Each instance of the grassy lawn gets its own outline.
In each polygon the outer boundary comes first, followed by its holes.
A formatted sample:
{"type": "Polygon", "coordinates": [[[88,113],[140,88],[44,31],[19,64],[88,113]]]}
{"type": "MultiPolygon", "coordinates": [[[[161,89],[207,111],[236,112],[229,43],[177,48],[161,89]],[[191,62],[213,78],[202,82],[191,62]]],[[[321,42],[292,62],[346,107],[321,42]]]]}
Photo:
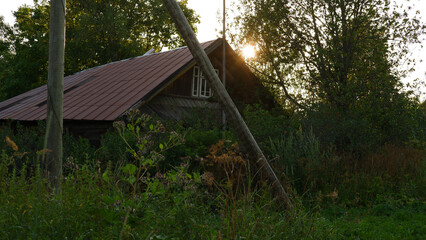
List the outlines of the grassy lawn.
{"type": "Polygon", "coordinates": [[[332,207],[322,211],[320,215],[324,218],[326,223],[335,228],[334,235],[337,239],[426,239],[426,203],[415,204],[399,207],[389,204],[380,204],[367,208],[357,208],[345,209],[337,207],[332,207]]]}

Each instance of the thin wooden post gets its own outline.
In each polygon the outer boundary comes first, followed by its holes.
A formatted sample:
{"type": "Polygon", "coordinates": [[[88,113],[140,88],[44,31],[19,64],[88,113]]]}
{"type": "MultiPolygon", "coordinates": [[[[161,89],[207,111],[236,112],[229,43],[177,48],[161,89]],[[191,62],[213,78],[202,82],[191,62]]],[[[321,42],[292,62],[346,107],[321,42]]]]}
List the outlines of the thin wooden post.
{"type": "MultiPolygon", "coordinates": [[[[223,25],[222,48],[222,81],[225,88],[226,86],[226,2],[227,1],[223,0],[223,25]]],[[[224,109],[222,112],[222,123],[225,130],[226,127],[226,115],[224,109]]]]}
{"type": "Polygon", "coordinates": [[[175,0],[163,0],[164,3],[186,43],[197,63],[203,72],[216,95],[221,105],[225,110],[228,119],[234,128],[241,143],[249,155],[251,161],[253,161],[259,169],[268,179],[272,184],[274,195],[278,198],[284,201],[288,209],[292,209],[292,204],[288,195],[281,184],[270,165],[266,159],[243,119],[219,78],[216,74],[212,65],[207,55],[201,46],[178,4],[175,0]]]}
{"type": "Polygon", "coordinates": [[[47,101],[47,120],[45,146],[45,161],[48,178],[52,188],[58,193],[60,192],[60,185],[62,177],[62,161],[63,155],[62,151],[63,115],[63,91],[64,69],[65,32],[65,0],[51,0],[50,3],[49,52],[48,75],[48,81],[47,88],[48,92],[47,101]]]}

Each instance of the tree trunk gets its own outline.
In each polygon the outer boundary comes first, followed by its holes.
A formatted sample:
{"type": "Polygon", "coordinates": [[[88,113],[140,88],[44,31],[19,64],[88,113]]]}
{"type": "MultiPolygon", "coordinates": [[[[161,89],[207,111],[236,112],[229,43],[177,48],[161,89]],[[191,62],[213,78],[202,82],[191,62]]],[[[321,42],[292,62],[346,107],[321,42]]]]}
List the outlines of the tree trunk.
{"type": "Polygon", "coordinates": [[[171,15],[179,31],[183,37],[189,49],[205,75],[214,92],[218,98],[220,103],[225,110],[228,119],[234,128],[241,143],[249,155],[251,161],[255,163],[258,168],[268,179],[271,183],[276,197],[284,201],[288,209],[292,209],[292,205],[288,195],[284,189],[251,133],[219,78],[216,74],[212,65],[208,57],[199,43],[194,33],[178,4],[175,0],[162,0],[171,15]]]}
{"type": "Polygon", "coordinates": [[[48,178],[52,188],[58,193],[60,192],[60,185],[62,177],[62,144],[63,122],[63,91],[64,69],[65,32],[65,0],[51,0],[50,5],[49,57],[48,74],[48,89],[47,104],[47,120],[45,146],[45,161],[48,178]]]}

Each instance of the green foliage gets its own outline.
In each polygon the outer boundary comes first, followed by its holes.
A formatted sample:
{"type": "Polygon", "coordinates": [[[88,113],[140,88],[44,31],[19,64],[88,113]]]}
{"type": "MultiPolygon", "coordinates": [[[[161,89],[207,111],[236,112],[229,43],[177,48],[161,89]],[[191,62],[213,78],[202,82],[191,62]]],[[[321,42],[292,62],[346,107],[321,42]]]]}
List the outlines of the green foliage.
{"type": "Polygon", "coordinates": [[[145,184],[149,186],[150,181],[145,179],[150,175],[149,171],[157,167],[159,163],[165,159],[163,152],[180,144],[184,140],[174,130],[169,133],[160,121],[153,123],[152,118],[146,114],[142,114],[142,116],[138,110],[130,110],[126,115],[127,124],[123,121],[114,122],[114,126],[125,145],[127,151],[130,155],[131,158],[118,163],[122,166],[120,171],[125,175],[121,175],[122,180],[123,180],[131,186],[132,193],[133,197],[137,192],[139,186],[145,184]],[[138,141],[132,144],[130,140],[134,139],[138,141]]]}
{"type": "Polygon", "coordinates": [[[314,134],[312,130],[308,131],[303,130],[296,114],[288,112],[286,116],[279,112],[271,112],[256,106],[248,106],[245,110],[244,114],[246,121],[253,135],[263,150],[265,155],[269,157],[277,173],[282,176],[287,176],[295,184],[302,178],[303,174],[299,165],[300,159],[311,159],[310,164],[318,164],[322,151],[319,140],[314,134]]]}
{"type": "Polygon", "coordinates": [[[333,225],[335,229],[335,237],[331,239],[423,239],[426,233],[426,227],[423,223],[426,219],[423,213],[425,206],[424,204],[401,207],[391,203],[387,204],[380,204],[367,208],[356,208],[348,210],[340,207],[331,207],[322,211],[322,215],[325,219],[325,223],[333,225]]]}
{"type": "Polygon", "coordinates": [[[186,128],[181,128],[177,131],[183,136],[185,145],[183,144],[165,152],[166,161],[165,162],[168,166],[163,167],[177,166],[181,159],[189,157],[195,159],[209,155],[209,148],[218,142],[223,139],[231,140],[232,141],[236,141],[236,136],[232,130],[224,130],[220,128],[217,124],[213,126],[207,123],[208,127],[206,124],[199,123],[186,128]]]}
{"type": "MultiPolygon", "coordinates": [[[[3,128],[2,134],[11,138],[1,143],[0,162],[0,239],[183,239],[343,239],[347,238],[420,239],[426,234],[424,214],[425,178],[424,151],[408,146],[388,145],[358,162],[354,162],[350,155],[340,155],[332,148],[323,149],[312,131],[295,128],[290,132],[280,133],[265,139],[265,144],[271,144],[271,154],[282,151],[286,157],[274,162],[274,166],[284,171],[292,163],[301,171],[295,173],[294,186],[302,196],[294,196],[294,212],[285,212],[270,193],[267,186],[251,187],[250,173],[241,170],[245,168],[244,160],[235,144],[225,141],[210,148],[205,160],[214,182],[209,185],[209,175],[191,167],[190,163],[177,159],[173,168],[165,171],[157,164],[168,160],[161,157],[167,149],[177,144],[175,133],[168,131],[161,124],[145,115],[131,115],[127,122],[119,122],[115,124],[119,131],[113,132],[103,142],[103,147],[95,152],[88,147],[88,141],[68,136],[66,141],[69,148],[65,152],[75,160],[65,165],[64,177],[61,195],[51,195],[36,153],[29,152],[24,155],[29,160],[19,163],[24,149],[31,149],[24,145],[34,142],[30,138],[36,139],[38,132],[21,130],[19,137],[7,128],[3,128]],[[108,162],[106,148],[112,146],[117,151],[122,147],[122,152],[116,155],[116,163],[108,162]],[[153,142],[145,141],[150,134],[153,142]]],[[[194,136],[202,133],[203,129],[196,129],[194,136]]],[[[213,134],[211,141],[221,136],[213,134]]],[[[211,130],[204,130],[207,136],[211,130]]]]}
{"type": "Polygon", "coordinates": [[[63,143],[64,147],[63,151],[63,155],[66,162],[72,162],[78,164],[82,164],[90,162],[95,156],[95,148],[90,144],[89,140],[81,137],[81,136],[77,137],[72,135],[72,134],[67,133],[63,135],[63,143]]]}
{"type": "Polygon", "coordinates": [[[190,128],[184,131],[185,144],[179,147],[178,147],[177,151],[168,154],[178,154],[182,157],[187,156],[195,157],[200,156],[206,156],[208,153],[208,147],[214,144],[222,138],[222,132],[218,129],[205,130],[193,128],[190,128]]]}
{"type": "Polygon", "coordinates": [[[414,109],[409,111],[416,113],[411,115],[399,116],[393,119],[396,123],[399,118],[413,121],[411,125],[395,126],[394,131],[387,132],[379,130],[375,122],[364,118],[338,119],[336,113],[324,108],[316,112],[312,112],[305,116],[294,115],[287,118],[276,116],[263,109],[249,108],[245,112],[246,121],[254,136],[258,141],[265,154],[269,157],[275,171],[281,179],[291,184],[295,192],[303,195],[305,201],[321,205],[337,202],[352,206],[379,203],[388,198],[404,199],[409,202],[416,196],[422,195],[426,189],[421,187],[425,182],[424,168],[425,156],[424,149],[416,147],[420,141],[413,145],[410,140],[407,145],[398,142],[393,144],[383,142],[398,139],[423,139],[414,133],[416,128],[421,131],[421,120],[417,120],[422,115],[414,109]],[[411,129],[411,132],[396,132],[400,129],[411,129]],[[387,133],[396,135],[383,135],[387,133]]]}
{"type": "Polygon", "coordinates": [[[8,43],[9,47],[3,56],[2,61],[2,65],[0,76],[0,89],[2,100],[9,98],[23,92],[39,86],[47,82],[47,72],[48,46],[49,40],[48,31],[49,7],[44,4],[32,9],[24,6],[14,13],[17,19],[15,25],[9,28],[4,34],[4,41],[8,43]]]}
{"type": "Polygon", "coordinates": [[[320,140],[323,145],[331,145],[336,146],[339,151],[346,152],[350,152],[354,154],[364,154],[370,150],[373,150],[383,143],[380,135],[385,133],[374,127],[373,122],[370,122],[362,113],[357,115],[357,112],[353,112],[343,115],[338,113],[334,108],[322,104],[317,111],[310,111],[307,116],[303,121],[303,125],[312,129],[315,134],[320,140]]]}
{"type": "Polygon", "coordinates": [[[320,159],[312,164],[310,159],[304,159],[298,163],[304,178],[298,180],[303,184],[295,185],[298,190],[306,195],[306,200],[311,199],[312,202],[319,205],[325,205],[338,202],[347,206],[362,206],[386,202],[390,199],[399,199],[402,205],[411,202],[424,198],[425,166],[425,155],[424,151],[410,147],[397,145],[386,145],[378,149],[376,153],[367,155],[360,159],[355,159],[349,154],[342,155],[332,150],[322,153],[320,159]]]}
{"type": "Polygon", "coordinates": [[[303,132],[300,128],[300,130],[286,134],[274,139],[270,138],[270,150],[269,154],[271,155],[275,154],[277,159],[275,159],[274,164],[280,174],[287,177],[292,180],[295,187],[298,185],[300,179],[304,179],[304,173],[300,166],[302,161],[314,168],[319,166],[322,153],[318,139],[314,135],[312,131],[308,132],[303,132]]]}
{"type": "MultiPolygon", "coordinates": [[[[175,27],[161,1],[157,0],[144,0],[120,1],[106,0],[102,1],[70,0],[67,3],[67,60],[66,74],[70,74],[86,68],[92,67],[109,62],[128,58],[141,55],[151,49],[159,51],[164,47],[172,48],[182,46],[184,43],[183,39],[178,35],[175,27]]],[[[181,1],[180,5],[189,22],[193,27],[198,21],[198,17],[193,10],[187,7],[187,1],[181,1]]]]}
{"type": "MultiPolygon", "coordinates": [[[[0,15],[0,69],[0,86],[4,86],[5,82],[4,78],[7,76],[9,70],[6,66],[7,60],[12,54],[10,50],[11,46],[11,42],[6,40],[6,37],[9,33],[10,35],[11,27],[5,23],[4,22],[4,17],[0,15]]],[[[0,91],[0,99],[6,99],[7,93],[3,91],[0,91]]]]}
{"type": "Polygon", "coordinates": [[[44,130],[45,126],[44,123],[37,123],[37,125],[28,128],[19,123],[15,122],[8,122],[0,126],[0,148],[7,154],[12,155],[16,154],[14,161],[14,165],[20,168],[26,165],[33,167],[35,166],[35,162],[31,160],[37,159],[40,160],[40,153],[38,151],[43,149],[44,137],[44,130]],[[16,146],[17,150],[14,149],[7,140],[8,137],[16,146]]]}
{"type": "MultiPolygon", "coordinates": [[[[40,121],[33,126],[25,126],[18,122],[9,122],[0,126],[0,149],[4,149],[7,154],[13,154],[13,149],[3,140],[7,137],[15,143],[19,150],[19,158],[15,158],[15,167],[26,165],[34,167],[36,162],[34,160],[41,161],[41,154],[44,146],[45,126],[44,122],[40,121]]],[[[88,140],[80,137],[76,137],[65,131],[63,138],[63,151],[65,170],[75,168],[76,165],[80,165],[94,161],[95,149],[88,140]]]]}
{"type": "Polygon", "coordinates": [[[389,142],[398,143],[407,143],[411,141],[419,143],[425,141],[424,112],[417,100],[399,94],[395,94],[389,99],[360,101],[353,105],[348,112],[342,114],[333,107],[326,104],[318,104],[316,108],[307,112],[306,117],[301,121],[305,128],[312,128],[315,134],[320,140],[323,145],[335,145],[339,151],[346,152],[350,152],[358,156],[362,156],[389,142]]]}
{"type": "Polygon", "coordinates": [[[328,1],[317,0],[313,1],[281,0],[264,1],[258,0],[244,0],[239,6],[239,14],[233,26],[239,30],[238,39],[242,42],[251,42],[258,45],[259,53],[255,63],[267,76],[272,76],[265,81],[273,85],[283,98],[289,98],[288,90],[299,89],[293,97],[304,103],[308,107],[313,102],[321,102],[333,105],[340,111],[345,111],[354,103],[365,98],[373,98],[378,99],[384,97],[389,99],[389,95],[400,89],[398,66],[403,63],[408,52],[408,42],[418,42],[425,29],[424,25],[420,22],[417,15],[410,19],[407,13],[408,9],[393,9],[389,0],[347,1],[334,0],[328,1]]]}
{"type": "Polygon", "coordinates": [[[290,128],[294,126],[288,126],[292,123],[282,114],[275,112],[268,111],[262,108],[258,105],[248,105],[244,110],[244,116],[246,124],[249,126],[250,130],[255,137],[258,142],[263,143],[267,142],[269,138],[278,136],[285,133],[290,128]]]}
{"type": "MultiPolygon", "coordinates": [[[[130,153],[126,149],[126,144],[122,140],[116,129],[109,129],[101,138],[100,146],[96,154],[96,158],[100,160],[101,162],[105,163],[109,162],[118,163],[126,160],[130,157],[130,153]]],[[[132,135],[126,131],[121,134],[126,135],[127,141],[132,145],[137,142],[136,138],[132,138],[132,135]]]]}
{"type": "Polygon", "coordinates": [[[100,237],[95,230],[107,225],[104,229],[104,233],[111,233],[111,230],[118,227],[113,222],[109,223],[101,215],[114,214],[113,211],[106,212],[102,202],[103,189],[96,186],[96,175],[89,169],[80,170],[75,176],[68,176],[63,185],[64,190],[60,196],[54,196],[49,193],[49,189],[45,179],[42,176],[40,168],[35,168],[33,176],[26,176],[24,171],[20,170],[20,177],[17,177],[13,174],[6,174],[1,176],[2,181],[7,183],[6,187],[2,189],[0,200],[2,207],[0,225],[2,229],[1,234],[1,239],[26,239],[30,238],[34,239],[43,238],[86,238],[100,237]]]}
{"type": "MultiPolygon", "coordinates": [[[[424,142],[424,119],[419,100],[409,92],[405,91],[400,80],[406,74],[403,70],[413,66],[405,66],[408,50],[408,42],[418,42],[426,28],[416,14],[411,15],[406,12],[411,9],[400,9],[391,5],[389,0],[348,1],[333,0],[327,1],[316,0],[312,1],[276,0],[269,1],[253,0],[243,0],[239,6],[239,15],[236,19],[234,26],[239,32],[236,37],[240,43],[250,42],[257,45],[259,50],[258,57],[250,63],[258,69],[259,76],[281,101],[284,107],[292,107],[299,110],[303,128],[314,132],[323,146],[333,145],[339,152],[350,152],[360,157],[388,142],[403,143],[410,141],[417,144],[424,142]]],[[[278,127],[277,131],[281,131],[282,124],[276,124],[269,128],[278,127]]]]}

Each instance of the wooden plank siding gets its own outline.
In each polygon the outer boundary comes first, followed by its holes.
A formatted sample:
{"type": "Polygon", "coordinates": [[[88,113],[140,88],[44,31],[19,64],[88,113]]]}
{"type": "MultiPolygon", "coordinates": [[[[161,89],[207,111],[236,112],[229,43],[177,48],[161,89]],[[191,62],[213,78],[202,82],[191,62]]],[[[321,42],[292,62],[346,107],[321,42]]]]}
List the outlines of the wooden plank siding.
{"type": "Polygon", "coordinates": [[[221,109],[218,103],[210,100],[206,99],[184,96],[171,95],[159,94],[153,99],[149,102],[141,107],[140,110],[142,112],[157,116],[163,119],[167,119],[184,120],[192,115],[199,110],[204,109],[210,112],[209,116],[216,116],[217,119],[211,119],[212,121],[216,120],[219,121],[220,117],[221,109]]]}
{"type": "Polygon", "coordinates": [[[170,84],[169,86],[164,89],[163,93],[165,94],[182,96],[186,96],[190,97],[191,95],[192,81],[193,71],[193,67],[188,71],[186,72],[175,81],[170,84]]]}

